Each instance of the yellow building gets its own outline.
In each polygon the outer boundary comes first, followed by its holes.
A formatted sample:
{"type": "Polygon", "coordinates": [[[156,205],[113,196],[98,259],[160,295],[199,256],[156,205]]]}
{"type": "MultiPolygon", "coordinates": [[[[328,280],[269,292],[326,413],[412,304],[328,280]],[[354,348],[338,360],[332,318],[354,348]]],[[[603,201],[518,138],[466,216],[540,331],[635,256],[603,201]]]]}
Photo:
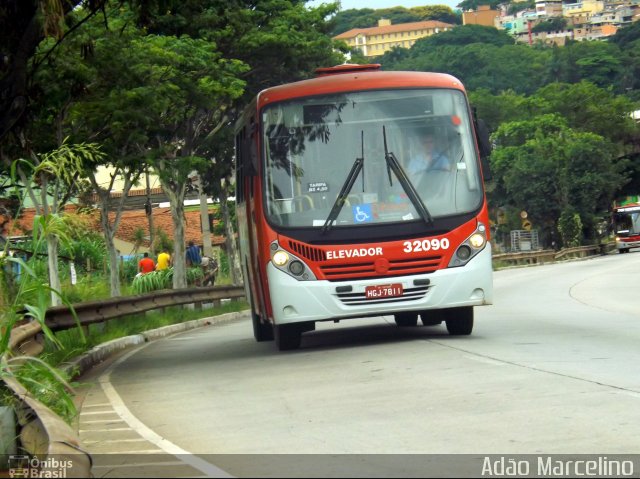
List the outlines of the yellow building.
{"type": "Polygon", "coordinates": [[[386,19],[379,19],[377,27],[365,28],[358,28],[350,30],[332,38],[345,41],[350,47],[360,49],[364,56],[371,57],[381,55],[388,51],[393,47],[397,47],[410,48],[418,39],[452,29],[454,25],[438,21],[429,21],[415,22],[392,25],[390,20],[386,19]]]}
{"type": "Polygon", "coordinates": [[[575,3],[569,3],[563,4],[563,16],[568,18],[574,22],[572,23],[578,23],[585,19],[589,20],[594,14],[602,12],[605,6],[605,2],[602,0],[583,0],[575,3]]]}

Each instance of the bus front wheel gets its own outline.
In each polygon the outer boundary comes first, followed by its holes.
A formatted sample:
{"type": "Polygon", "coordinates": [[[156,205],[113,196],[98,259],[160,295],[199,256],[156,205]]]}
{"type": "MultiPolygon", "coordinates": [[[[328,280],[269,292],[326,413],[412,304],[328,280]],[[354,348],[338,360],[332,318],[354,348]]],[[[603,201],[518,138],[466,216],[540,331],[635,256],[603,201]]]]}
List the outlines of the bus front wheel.
{"type": "Polygon", "coordinates": [[[274,329],[276,345],[280,351],[299,349],[301,342],[301,336],[303,332],[315,330],[315,322],[309,321],[310,322],[293,323],[289,324],[275,325],[274,329]]]}
{"type": "Polygon", "coordinates": [[[470,306],[466,307],[445,309],[445,320],[447,329],[450,335],[470,335],[473,329],[474,321],[474,316],[473,307],[470,306]]]}

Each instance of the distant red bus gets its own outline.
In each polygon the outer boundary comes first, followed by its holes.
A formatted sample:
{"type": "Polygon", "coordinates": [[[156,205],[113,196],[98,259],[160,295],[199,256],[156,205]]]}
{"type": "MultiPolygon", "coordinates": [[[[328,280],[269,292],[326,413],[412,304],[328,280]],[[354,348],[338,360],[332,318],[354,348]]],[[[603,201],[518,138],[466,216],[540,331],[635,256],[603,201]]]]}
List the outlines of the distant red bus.
{"type": "Polygon", "coordinates": [[[613,214],[613,223],[615,231],[615,239],[616,247],[619,253],[626,253],[632,248],[640,248],[640,202],[637,202],[638,196],[635,197],[636,202],[622,202],[614,205],[613,214]]]}
{"type": "Polygon", "coordinates": [[[450,335],[469,335],[473,328],[473,307],[492,303],[493,290],[488,211],[483,182],[486,154],[486,136],[479,135],[462,83],[448,74],[379,71],[379,65],[344,65],[319,70],[317,78],[262,90],[246,109],[236,125],[236,194],[240,252],[248,300],[251,304],[254,334],[257,341],[275,340],[280,350],[299,348],[302,333],[315,329],[315,321],[334,321],[367,316],[393,315],[398,326],[416,326],[419,318],[425,326],[445,322],[450,335]]]}

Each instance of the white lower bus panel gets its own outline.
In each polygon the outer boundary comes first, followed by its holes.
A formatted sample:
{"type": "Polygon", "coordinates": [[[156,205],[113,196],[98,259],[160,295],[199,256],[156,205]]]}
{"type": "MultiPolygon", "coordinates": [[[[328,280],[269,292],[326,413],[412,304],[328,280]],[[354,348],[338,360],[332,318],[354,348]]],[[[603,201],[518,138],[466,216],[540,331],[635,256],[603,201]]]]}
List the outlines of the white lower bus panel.
{"type": "Polygon", "coordinates": [[[366,316],[391,314],[403,311],[419,311],[457,307],[487,305],[493,303],[492,261],[491,246],[488,242],[484,249],[463,267],[448,268],[425,274],[373,279],[357,279],[346,281],[299,281],[269,264],[267,269],[274,320],[276,324],[327,320],[366,316]],[[387,284],[402,284],[403,296],[367,299],[365,295],[366,287],[387,284]],[[343,286],[351,286],[351,291],[337,292],[343,286]]]}

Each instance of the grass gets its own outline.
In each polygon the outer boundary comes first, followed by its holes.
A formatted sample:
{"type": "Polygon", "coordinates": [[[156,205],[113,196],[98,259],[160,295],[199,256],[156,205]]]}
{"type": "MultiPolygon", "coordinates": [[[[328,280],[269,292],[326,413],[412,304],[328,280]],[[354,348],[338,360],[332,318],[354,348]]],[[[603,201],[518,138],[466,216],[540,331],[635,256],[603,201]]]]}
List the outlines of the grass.
{"type": "Polygon", "coordinates": [[[140,333],[165,326],[202,318],[216,316],[227,313],[240,311],[248,309],[248,304],[243,300],[236,300],[225,303],[218,307],[200,310],[192,310],[180,307],[168,308],[164,311],[156,311],[114,319],[104,323],[89,325],[88,335],[85,330],[86,342],[82,342],[82,335],[77,329],[73,329],[57,332],[55,336],[62,345],[61,349],[48,342],[45,346],[45,350],[40,357],[50,365],[57,366],[78,356],[98,345],[111,340],[140,333]]]}

